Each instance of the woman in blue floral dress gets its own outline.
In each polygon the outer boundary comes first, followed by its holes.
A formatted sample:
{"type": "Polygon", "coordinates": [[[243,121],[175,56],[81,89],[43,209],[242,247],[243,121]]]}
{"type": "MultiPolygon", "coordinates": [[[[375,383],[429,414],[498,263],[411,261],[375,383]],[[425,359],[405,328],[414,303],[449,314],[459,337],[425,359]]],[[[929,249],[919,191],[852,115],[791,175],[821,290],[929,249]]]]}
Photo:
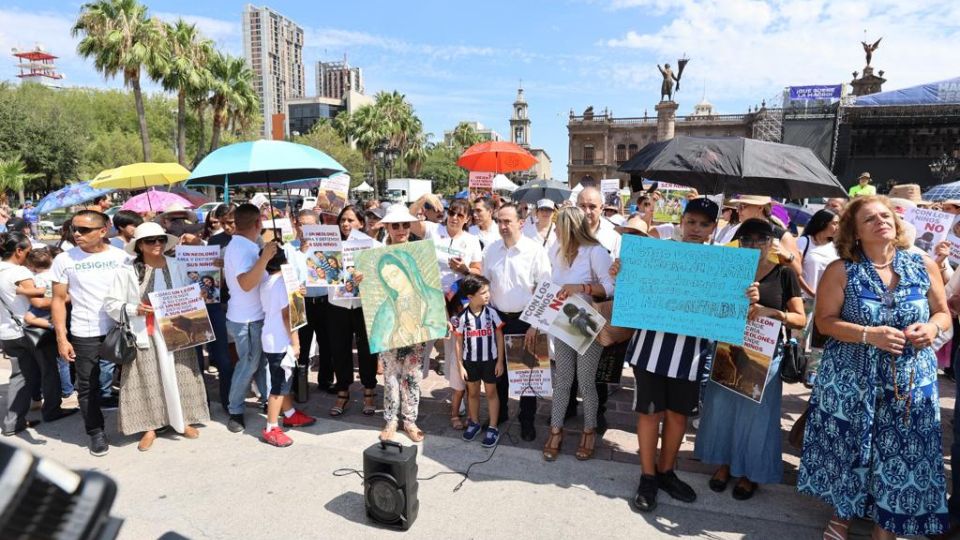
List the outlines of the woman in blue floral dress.
{"type": "Polygon", "coordinates": [[[844,212],[835,241],[840,260],[830,264],[821,279],[815,316],[818,328],[829,337],[810,404],[798,482],[798,491],[820,497],[834,508],[835,514],[825,529],[824,539],[845,540],[849,520],[857,515],[875,521],[874,539],[894,538],[898,535],[933,535],[946,531],[947,515],[935,353],[929,345],[951,325],[938,266],[924,255],[909,253],[904,227],[885,197],[857,197],[844,212]]]}

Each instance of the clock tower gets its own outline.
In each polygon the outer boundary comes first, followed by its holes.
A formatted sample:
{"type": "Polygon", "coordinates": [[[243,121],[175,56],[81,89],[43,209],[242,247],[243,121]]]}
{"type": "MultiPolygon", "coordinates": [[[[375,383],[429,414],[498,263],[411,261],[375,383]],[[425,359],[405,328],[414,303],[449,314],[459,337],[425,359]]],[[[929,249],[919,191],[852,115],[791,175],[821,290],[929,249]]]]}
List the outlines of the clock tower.
{"type": "Polygon", "coordinates": [[[522,86],[518,90],[517,97],[513,105],[513,113],[509,122],[511,130],[511,142],[515,143],[522,147],[529,149],[530,145],[530,130],[531,122],[528,116],[527,107],[527,103],[524,96],[522,86]]]}

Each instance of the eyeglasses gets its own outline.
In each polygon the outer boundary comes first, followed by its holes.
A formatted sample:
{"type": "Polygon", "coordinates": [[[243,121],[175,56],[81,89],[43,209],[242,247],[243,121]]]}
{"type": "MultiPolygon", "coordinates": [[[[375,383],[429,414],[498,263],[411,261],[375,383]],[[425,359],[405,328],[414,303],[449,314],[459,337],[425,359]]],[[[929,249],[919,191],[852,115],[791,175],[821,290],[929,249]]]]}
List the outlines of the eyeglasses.
{"type": "Polygon", "coordinates": [[[448,217],[459,218],[464,219],[468,217],[467,214],[463,213],[450,213],[449,212],[448,217]]]}
{"type": "Polygon", "coordinates": [[[140,242],[147,245],[153,245],[162,243],[166,243],[168,237],[164,236],[156,236],[152,237],[147,237],[140,239],[140,242]]]}
{"type": "Polygon", "coordinates": [[[400,230],[401,228],[405,230],[410,229],[411,225],[409,222],[405,222],[401,223],[391,223],[390,226],[392,230],[400,230]]]}
{"type": "Polygon", "coordinates": [[[743,246],[750,246],[761,247],[769,243],[771,239],[768,237],[742,237],[740,240],[740,244],[743,246]]]}
{"type": "Polygon", "coordinates": [[[91,232],[100,230],[105,227],[91,227],[75,226],[71,226],[71,230],[73,234],[87,235],[91,232]]]}

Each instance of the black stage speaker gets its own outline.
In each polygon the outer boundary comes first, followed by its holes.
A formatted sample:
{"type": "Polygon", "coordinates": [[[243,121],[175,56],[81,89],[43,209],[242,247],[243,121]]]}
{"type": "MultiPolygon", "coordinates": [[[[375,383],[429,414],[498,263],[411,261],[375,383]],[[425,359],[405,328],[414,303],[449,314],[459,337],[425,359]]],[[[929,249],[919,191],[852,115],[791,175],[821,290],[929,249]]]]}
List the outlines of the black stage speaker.
{"type": "Polygon", "coordinates": [[[391,440],[370,446],[363,452],[364,494],[367,515],[372,520],[391,527],[407,530],[415,520],[419,509],[417,476],[418,468],[416,462],[417,446],[404,446],[391,440]]]}

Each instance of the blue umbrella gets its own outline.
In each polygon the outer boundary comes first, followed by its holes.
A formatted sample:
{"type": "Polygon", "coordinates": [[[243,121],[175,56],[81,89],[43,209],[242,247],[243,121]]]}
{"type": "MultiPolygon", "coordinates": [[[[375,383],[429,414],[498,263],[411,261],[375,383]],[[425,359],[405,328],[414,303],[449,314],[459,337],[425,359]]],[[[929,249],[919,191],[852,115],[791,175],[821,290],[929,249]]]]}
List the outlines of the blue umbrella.
{"type": "Polygon", "coordinates": [[[466,190],[466,189],[454,195],[455,200],[456,199],[465,199],[469,198],[469,190],[466,190]]]}
{"type": "Polygon", "coordinates": [[[87,181],[70,184],[47,195],[37,203],[35,210],[37,214],[46,214],[58,209],[65,208],[92,200],[102,195],[108,194],[115,190],[109,189],[98,189],[89,187],[90,181],[87,181]]]}
{"type": "Polygon", "coordinates": [[[960,181],[939,185],[932,188],[923,194],[922,198],[927,201],[935,202],[950,199],[960,199],[960,181]]]}

